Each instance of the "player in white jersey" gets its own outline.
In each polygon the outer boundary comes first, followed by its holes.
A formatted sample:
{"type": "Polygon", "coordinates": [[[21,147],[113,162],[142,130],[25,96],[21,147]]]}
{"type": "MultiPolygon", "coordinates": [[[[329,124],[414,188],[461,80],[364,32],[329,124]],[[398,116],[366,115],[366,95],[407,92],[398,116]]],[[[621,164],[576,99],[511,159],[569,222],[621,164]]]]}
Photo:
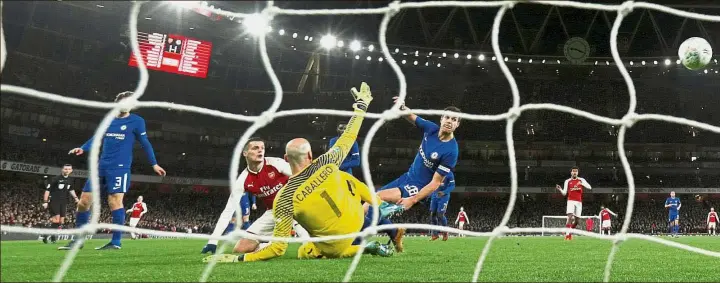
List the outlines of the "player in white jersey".
{"type": "Polygon", "coordinates": [[[711,235],[709,234],[716,235],[717,223],[720,222],[720,217],[719,217],[717,212],[711,206],[711,209],[708,215],[707,220],[708,234],[711,235]]]}
{"type": "MultiPolygon", "coordinates": [[[[469,217],[468,217],[466,212],[465,212],[463,207],[461,207],[455,222],[456,225],[458,225],[458,229],[463,230],[464,230],[464,227],[465,223],[470,224],[469,217]]],[[[461,237],[465,237],[464,233],[460,233],[459,236],[461,237]]]]}
{"type": "MultiPolygon", "coordinates": [[[[583,178],[578,177],[579,171],[579,167],[573,167],[571,170],[571,177],[564,182],[564,186],[556,185],[556,189],[561,192],[563,196],[567,195],[567,204],[566,211],[567,215],[566,228],[575,228],[578,224],[578,220],[582,213],[582,196],[584,188],[591,189],[590,184],[583,178]]],[[[571,233],[567,233],[565,237],[566,240],[572,240],[572,236],[571,233]]]]}
{"type": "MultiPolygon", "coordinates": [[[[141,219],[148,211],[146,203],[143,202],[143,196],[138,196],[137,201],[126,213],[132,213],[129,221],[129,227],[135,228],[141,219]]],[[[131,238],[136,239],[138,238],[135,233],[131,233],[131,238]]]]}
{"type": "MultiPolygon", "coordinates": [[[[273,211],[272,207],[277,193],[288,181],[288,177],[292,175],[290,166],[284,159],[269,157],[265,157],[265,145],[263,140],[258,138],[251,138],[243,149],[243,155],[248,165],[239,176],[237,181],[243,186],[245,191],[254,195],[265,204],[267,210],[246,229],[247,233],[263,236],[272,236],[275,226],[273,211]]],[[[240,201],[241,196],[232,193],[214,229],[213,236],[220,236],[226,229],[235,213],[235,209],[240,201]]],[[[239,253],[251,253],[261,248],[261,243],[255,240],[243,238],[237,242],[233,251],[239,253]]],[[[216,252],[218,240],[210,240],[200,253],[216,252]]],[[[308,232],[294,221],[293,228],[299,237],[309,237],[308,232]]],[[[262,242],[263,246],[267,244],[262,242]]]]}
{"type": "Polygon", "coordinates": [[[598,216],[601,220],[601,231],[600,229],[601,234],[604,234],[611,235],[611,215],[617,217],[617,214],[613,212],[607,208],[603,206],[601,206],[601,210],[598,216]]]}

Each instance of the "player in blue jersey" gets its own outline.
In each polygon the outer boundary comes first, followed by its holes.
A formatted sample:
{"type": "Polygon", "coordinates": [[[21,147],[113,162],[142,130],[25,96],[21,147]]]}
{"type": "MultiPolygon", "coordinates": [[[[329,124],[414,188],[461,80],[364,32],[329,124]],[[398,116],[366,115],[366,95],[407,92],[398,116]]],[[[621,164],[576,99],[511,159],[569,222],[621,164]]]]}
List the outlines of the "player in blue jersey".
{"type": "MultiPolygon", "coordinates": [[[[241,229],[246,230],[249,228],[251,223],[249,218],[250,214],[250,209],[255,210],[257,209],[256,202],[256,196],[249,193],[250,192],[245,192],[240,200],[240,205],[242,213],[242,224],[241,229]]],[[[236,221],[234,215],[223,234],[224,235],[233,231],[236,221]]]]}
{"type": "MultiPolygon", "coordinates": [[[[452,172],[445,176],[444,182],[439,189],[434,192],[431,196],[430,205],[430,224],[433,225],[448,226],[447,216],[445,215],[450,198],[450,193],[454,190],[455,186],[454,174],[452,172]]],[[[437,240],[439,237],[437,230],[431,230],[431,241],[437,240]]],[[[443,241],[448,241],[448,233],[442,231],[443,241]]]]}
{"type": "MultiPolygon", "coordinates": [[[[408,172],[378,190],[378,196],[384,201],[402,205],[406,211],[419,201],[429,196],[443,184],[445,177],[452,172],[457,162],[459,150],[457,141],[454,136],[454,132],[460,124],[460,118],[449,114],[442,115],[439,126],[412,113],[404,116],[405,119],[416,126],[421,130],[423,137],[416,156],[408,172]]],[[[402,252],[402,236],[405,232],[404,228],[387,231],[391,239],[395,239],[394,244],[397,252],[402,252]]],[[[443,110],[461,113],[460,109],[451,105],[443,110]]],[[[390,224],[389,219],[380,219],[379,224],[390,224]]],[[[400,110],[409,110],[405,105],[401,105],[400,110]]],[[[368,215],[372,217],[372,210],[368,210],[368,215]]],[[[395,103],[397,103],[397,97],[394,97],[395,103]]]]}
{"type": "MultiPolygon", "coordinates": [[[[360,158],[359,147],[357,141],[355,141],[352,146],[350,151],[339,168],[344,171],[352,175],[352,168],[360,166],[360,158]]],[[[336,142],[339,137],[344,131],[347,125],[346,123],[339,123],[337,129],[339,135],[330,139],[329,146],[328,148],[332,148],[336,142]]]]}
{"type": "Polygon", "coordinates": [[[670,192],[670,197],[666,199],[665,208],[668,208],[669,216],[668,220],[671,232],[673,237],[678,237],[679,229],[679,211],[681,207],[681,202],[679,198],[676,198],[674,190],[670,192]]]}
{"type": "MultiPolygon", "coordinates": [[[[130,114],[130,109],[122,109],[120,114],[112,121],[103,138],[99,162],[99,177],[101,193],[107,193],[109,206],[114,224],[123,225],[125,221],[125,210],[123,204],[123,198],[131,181],[130,173],[133,157],[133,146],[136,139],[140,142],[154,171],[161,176],[165,176],[165,170],[157,164],[153,149],[147,137],[145,120],[136,114],[130,114]]],[[[89,223],[92,197],[90,179],[88,179],[83,189],[77,208],[76,227],[81,227],[89,223]]],[[[121,249],[122,232],[113,230],[111,242],[95,249],[121,249]]],[[[81,155],[85,152],[90,150],[93,140],[92,138],[78,148],[72,149],[69,154],[81,155]]],[[[132,95],[130,90],[117,95],[115,102],[120,101],[132,95]]],[[[64,250],[71,249],[75,242],[71,241],[67,246],[58,248],[64,250]]]]}

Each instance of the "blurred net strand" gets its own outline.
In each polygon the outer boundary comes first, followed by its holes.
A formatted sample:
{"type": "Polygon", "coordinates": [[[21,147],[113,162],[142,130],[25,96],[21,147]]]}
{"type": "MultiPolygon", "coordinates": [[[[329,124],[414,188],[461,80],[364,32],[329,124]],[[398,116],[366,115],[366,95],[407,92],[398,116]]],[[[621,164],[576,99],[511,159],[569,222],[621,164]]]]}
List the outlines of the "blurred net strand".
{"type": "MultiPolygon", "coordinates": [[[[609,5],[562,1],[535,1],[521,4],[538,4],[619,12],[611,31],[610,44],[613,58],[628,87],[630,102],[628,112],[621,120],[601,116],[564,106],[552,104],[528,104],[521,106],[518,87],[506,64],[501,59],[497,62],[510,85],[514,104],[506,113],[494,115],[458,115],[463,118],[482,121],[507,120],[506,134],[511,180],[510,200],[500,225],[490,233],[461,232],[473,236],[490,236],[477,263],[472,281],[476,282],[494,239],[507,233],[566,232],[614,241],[604,272],[604,282],[609,281],[611,266],[619,243],[630,238],[643,239],[714,257],[720,257],[720,253],[705,250],[646,235],[627,233],[632,214],[635,190],[632,172],[624,150],[625,132],[636,122],[642,120],[654,120],[693,126],[720,134],[720,127],[684,118],[655,114],[636,114],[635,109],[637,103],[634,84],[620,58],[617,48],[617,34],[623,18],[635,8],[652,9],[684,17],[702,20],[720,22],[720,16],[707,15],[679,10],[651,3],[629,1],[619,5],[609,5]],[[517,170],[512,131],[514,123],[524,110],[550,110],[568,113],[606,124],[620,125],[618,136],[618,151],[628,182],[628,201],[626,213],[621,231],[613,236],[606,236],[574,229],[560,228],[517,228],[509,229],[506,225],[514,208],[517,192],[517,170]]],[[[10,85],[2,85],[1,90],[37,98],[75,105],[97,108],[111,108],[96,130],[89,157],[91,186],[93,195],[91,223],[82,228],[67,230],[61,233],[80,235],[94,233],[96,229],[104,227],[125,231],[138,231],[156,235],[171,235],[186,238],[214,238],[207,235],[202,236],[176,232],[165,232],[131,228],[119,225],[99,223],[100,210],[98,164],[100,139],[122,106],[153,107],[162,107],[239,120],[254,122],[240,139],[234,151],[230,169],[231,192],[242,193],[243,189],[236,181],[239,171],[239,158],[242,147],[253,133],[272,121],[274,117],[307,114],[305,110],[277,111],[282,100],[282,88],[270,62],[264,35],[258,38],[262,62],[273,85],[275,96],[272,106],[260,116],[245,116],[192,106],[180,105],[164,102],[137,102],[147,87],[148,73],[140,52],[137,37],[137,19],[142,2],[133,2],[129,22],[133,55],[138,60],[139,80],[135,92],[130,98],[119,103],[107,103],[78,99],[72,99],[63,96],[10,85]]],[[[372,138],[385,121],[395,119],[406,113],[398,110],[406,96],[407,85],[404,74],[390,53],[386,41],[386,32],[390,19],[402,8],[457,7],[499,7],[492,29],[492,46],[496,57],[502,58],[498,40],[501,20],[506,10],[521,2],[513,1],[483,2],[434,1],[405,3],[393,2],[384,8],[364,9],[340,9],[294,10],[277,8],[272,1],[268,1],[267,6],[260,14],[269,21],[274,15],[353,15],[384,14],[380,27],[380,46],[386,60],[399,79],[399,102],[381,114],[368,113],[367,117],[379,119],[373,125],[364,140],[362,156],[364,177],[369,187],[375,191],[368,165],[368,154],[372,138]]],[[[425,224],[394,224],[377,228],[378,207],[374,205],[373,224],[364,231],[355,234],[314,238],[309,239],[313,242],[339,238],[366,237],[374,235],[381,229],[404,227],[422,229],[432,229],[451,232],[461,230],[425,224]]],[[[2,231],[39,234],[59,234],[59,231],[1,225],[2,231]]],[[[54,277],[54,281],[61,281],[77,254],[79,245],[75,245],[54,277]]],[[[349,281],[359,262],[365,245],[361,245],[360,250],[353,260],[343,281],[349,281]]],[[[353,112],[322,109],[315,109],[312,113],[341,116],[350,116],[353,112]]],[[[239,236],[261,240],[271,240],[276,238],[251,235],[237,230],[229,238],[235,239],[239,236]]],[[[246,17],[251,15],[212,9],[215,13],[227,16],[246,17]]],[[[418,114],[443,115],[447,111],[437,110],[413,110],[418,114]]],[[[2,39],[2,69],[7,55],[3,30],[2,39]]],[[[309,241],[305,239],[275,239],[290,242],[309,241]]],[[[239,203],[235,215],[240,216],[239,203]]],[[[85,237],[80,237],[81,245],[85,237]]],[[[227,237],[214,237],[221,240],[227,237]]]]}

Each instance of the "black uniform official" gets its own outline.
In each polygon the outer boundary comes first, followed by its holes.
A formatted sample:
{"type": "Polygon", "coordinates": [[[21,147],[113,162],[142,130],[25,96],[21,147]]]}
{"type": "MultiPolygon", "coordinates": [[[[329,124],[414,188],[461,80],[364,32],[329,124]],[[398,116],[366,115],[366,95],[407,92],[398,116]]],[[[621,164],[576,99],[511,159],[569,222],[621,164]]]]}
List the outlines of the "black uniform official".
{"type": "Polygon", "coordinates": [[[64,218],[66,214],[66,210],[69,198],[70,192],[72,191],[73,179],[68,176],[56,176],[49,180],[46,186],[46,191],[49,191],[49,200],[48,209],[51,216],[59,215],[59,216],[64,218]]]}

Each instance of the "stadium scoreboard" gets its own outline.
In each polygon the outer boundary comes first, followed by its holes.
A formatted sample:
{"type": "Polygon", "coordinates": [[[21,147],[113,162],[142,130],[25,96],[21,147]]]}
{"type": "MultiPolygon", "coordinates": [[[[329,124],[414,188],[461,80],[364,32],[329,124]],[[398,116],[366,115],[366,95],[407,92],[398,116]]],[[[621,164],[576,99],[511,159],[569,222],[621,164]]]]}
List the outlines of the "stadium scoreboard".
{"type": "MultiPolygon", "coordinates": [[[[209,61],[211,54],[212,42],[199,40],[175,34],[148,33],[138,32],[138,38],[139,48],[143,59],[148,69],[161,71],[200,78],[206,78],[208,73],[209,61]]],[[[134,54],[130,55],[129,66],[138,67],[134,54]]]]}

